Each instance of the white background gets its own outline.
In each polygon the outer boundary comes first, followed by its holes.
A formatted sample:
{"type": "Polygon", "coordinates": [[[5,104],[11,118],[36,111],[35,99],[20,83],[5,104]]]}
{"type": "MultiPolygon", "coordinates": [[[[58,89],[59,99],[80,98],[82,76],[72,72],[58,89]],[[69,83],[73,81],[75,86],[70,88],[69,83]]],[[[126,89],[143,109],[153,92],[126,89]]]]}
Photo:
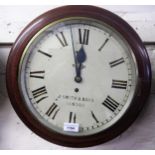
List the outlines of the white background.
{"type": "MultiPolygon", "coordinates": [[[[8,98],[6,89],[5,84],[5,68],[7,60],[8,55],[11,48],[2,46],[0,48],[0,149],[72,149],[70,148],[62,147],[48,142],[39,137],[27,128],[20,120],[13,109],[8,98]]],[[[91,147],[88,149],[155,149],[155,106],[154,102],[155,96],[153,88],[152,87],[152,92],[146,105],[144,109],[138,118],[130,128],[118,137],[111,141],[97,146],[91,147]]],[[[14,42],[16,38],[19,34],[22,29],[33,19],[42,13],[57,6],[0,6],[0,43],[10,43],[14,42]]],[[[121,16],[125,20],[135,29],[142,39],[144,41],[155,41],[155,6],[100,6],[113,12],[121,16]]],[[[154,60],[155,56],[155,46],[147,46],[150,57],[152,63],[153,73],[155,72],[155,64],[154,60]]]]}

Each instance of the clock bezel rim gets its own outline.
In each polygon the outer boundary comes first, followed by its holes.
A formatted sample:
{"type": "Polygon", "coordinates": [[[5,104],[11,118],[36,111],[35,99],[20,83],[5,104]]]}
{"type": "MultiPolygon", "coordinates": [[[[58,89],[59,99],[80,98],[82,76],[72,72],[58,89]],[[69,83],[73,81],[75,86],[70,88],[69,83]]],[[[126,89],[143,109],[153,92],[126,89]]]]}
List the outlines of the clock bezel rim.
{"type": "Polygon", "coordinates": [[[8,93],[13,107],[18,115],[25,124],[32,130],[39,135],[47,140],[61,145],[73,147],[85,147],[89,146],[96,145],[109,140],[117,136],[130,126],[130,125],[135,119],[138,114],[141,110],[143,106],[145,101],[149,94],[151,83],[151,68],[149,59],[144,46],[142,42],[134,30],[124,21],[116,15],[106,10],[97,7],[91,6],[63,6],[47,12],[37,18],[28,25],[21,33],[15,42],[11,50],[7,65],[7,73],[6,77],[8,93]],[[141,87],[140,91],[143,90],[140,98],[137,95],[126,113],[118,122],[111,127],[105,131],[93,135],[78,137],[61,135],[61,134],[49,131],[46,127],[43,126],[33,117],[22,103],[23,101],[20,94],[18,84],[18,69],[21,56],[24,50],[28,43],[38,31],[50,23],[58,20],[62,18],[72,17],[74,16],[78,16],[83,17],[87,17],[92,19],[92,15],[94,19],[100,20],[111,26],[116,30],[123,36],[130,46],[132,45],[131,49],[135,52],[134,55],[137,61],[138,62],[139,58],[142,59],[142,56],[139,55],[143,53],[143,65],[140,63],[136,63],[138,64],[139,77],[140,79],[138,86],[141,87]],[[143,101],[141,105],[136,103],[140,101],[138,100],[143,101]],[[127,31],[128,29],[132,33],[132,37],[127,31]],[[137,113],[132,116],[130,111],[137,113]],[[123,128],[120,128],[122,122],[123,124],[123,128]],[[140,51],[140,53],[136,53],[136,51],[140,51]],[[134,39],[131,41],[130,37],[134,39]],[[130,121],[126,121],[130,118],[130,121]],[[116,129],[115,133],[113,129],[116,129]],[[12,92],[13,88],[15,91],[12,92]],[[30,114],[28,117],[27,114],[30,114]],[[143,98],[144,100],[140,99],[143,98]]]}

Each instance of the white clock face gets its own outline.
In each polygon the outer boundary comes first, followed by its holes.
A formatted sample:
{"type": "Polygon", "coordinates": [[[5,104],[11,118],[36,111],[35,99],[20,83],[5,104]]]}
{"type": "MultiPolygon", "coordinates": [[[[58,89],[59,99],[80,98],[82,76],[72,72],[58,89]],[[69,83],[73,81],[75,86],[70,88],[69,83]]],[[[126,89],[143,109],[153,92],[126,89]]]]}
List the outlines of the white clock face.
{"type": "Polygon", "coordinates": [[[124,114],[130,105],[135,94],[137,81],[137,65],[131,49],[124,39],[115,30],[103,23],[86,18],[69,18],[50,24],[39,32],[31,41],[26,48],[22,57],[19,70],[19,80],[20,90],[26,105],[36,118],[44,125],[52,130],[63,134],[79,136],[86,135],[90,135],[105,130],[117,122],[124,114]],[[64,131],[65,124],[69,129],[64,131]]]}

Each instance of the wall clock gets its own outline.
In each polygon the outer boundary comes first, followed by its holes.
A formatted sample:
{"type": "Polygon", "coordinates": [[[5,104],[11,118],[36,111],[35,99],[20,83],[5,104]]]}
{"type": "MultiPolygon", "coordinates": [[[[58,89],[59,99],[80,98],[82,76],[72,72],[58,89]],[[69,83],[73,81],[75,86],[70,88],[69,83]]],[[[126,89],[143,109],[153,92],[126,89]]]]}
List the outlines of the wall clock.
{"type": "Polygon", "coordinates": [[[150,62],[145,48],[142,42],[134,30],[124,21],[116,15],[106,10],[93,6],[66,6],[54,9],[45,13],[34,20],[23,30],[15,42],[8,59],[7,68],[7,73],[6,77],[8,93],[12,104],[18,115],[25,124],[38,135],[56,144],[73,147],[84,147],[96,145],[107,141],[117,136],[130,126],[133,121],[134,121],[144,105],[149,94],[151,82],[151,71],[150,62]]]}

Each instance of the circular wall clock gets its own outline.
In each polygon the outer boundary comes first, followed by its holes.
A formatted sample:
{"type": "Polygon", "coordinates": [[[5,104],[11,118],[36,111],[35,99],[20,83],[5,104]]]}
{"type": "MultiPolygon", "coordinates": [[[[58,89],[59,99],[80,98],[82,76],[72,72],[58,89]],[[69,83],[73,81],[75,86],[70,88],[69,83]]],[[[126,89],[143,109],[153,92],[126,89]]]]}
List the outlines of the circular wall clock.
{"type": "Polygon", "coordinates": [[[8,92],[12,105],[20,118],[27,126],[37,134],[47,140],[57,144],[73,147],[84,147],[96,145],[107,141],[117,136],[130,126],[133,121],[134,121],[144,105],[149,94],[151,82],[151,71],[150,62],[145,48],[142,42],[134,30],[124,21],[116,15],[106,10],[93,6],[64,6],[47,12],[34,20],[23,30],[15,42],[8,59],[7,68],[7,73],[6,77],[8,92]]]}

